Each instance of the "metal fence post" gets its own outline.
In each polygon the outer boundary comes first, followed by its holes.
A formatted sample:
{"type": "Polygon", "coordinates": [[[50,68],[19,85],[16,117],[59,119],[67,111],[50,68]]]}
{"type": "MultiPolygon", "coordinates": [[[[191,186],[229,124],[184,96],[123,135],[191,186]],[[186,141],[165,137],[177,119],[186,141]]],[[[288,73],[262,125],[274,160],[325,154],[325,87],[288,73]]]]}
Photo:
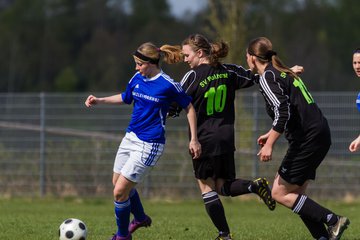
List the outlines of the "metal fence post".
{"type": "Polygon", "coordinates": [[[39,176],[40,182],[40,196],[42,197],[45,195],[46,191],[45,167],[45,93],[41,91],[40,96],[40,148],[39,152],[40,156],[39,176]]]}

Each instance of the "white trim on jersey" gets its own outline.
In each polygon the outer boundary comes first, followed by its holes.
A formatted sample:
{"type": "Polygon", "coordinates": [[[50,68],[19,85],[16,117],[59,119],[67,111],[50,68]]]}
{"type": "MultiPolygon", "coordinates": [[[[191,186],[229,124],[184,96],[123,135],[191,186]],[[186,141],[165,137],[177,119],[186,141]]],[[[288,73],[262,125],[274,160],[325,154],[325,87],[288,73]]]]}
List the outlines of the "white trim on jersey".
{"type": "Polygon", "coordinates": [[[161,70],[158,74],[153,77],[149,78],[144,78],[144,81],[151,81],[156,80],[161,77],[165,80],[170,83],[176,88],[177,92],[181,92],[182,90],[181,86],[176,82],[168,75],[161,70]]]}
{"type": "Polygon", "coordinates": [[[247,77],[240,74],[236,71],[230,69],[226,66],[233,66],[239,69],[243,69],[245,71],[249,71],[249,69],[245,69],[245,68],[239,65],[233,64],[222,64],[222,65],[228,72],[232,72],[239,77],[245,79],[249,81],[253,81],[252,78],[247,77]]]}
{"type": "MultiPolygon", "coordinates": [[[[265,71],[263,75],[260,78],[260,84],[262,87],[264,91],[268,97],[272,104],[273,105],[278,107],[280,105],[280,101],[278,100],[276,96],[272,91],[266,80],[265,75],[267,72],[271,72],[273,74],[274,80],[275,78],[275,74],[271,71],[265,71]]],[[[279,87],[281,90],[280,86],[279,87]]]]}
{"type": "Polygon", "coordinates": [[[161,124],[163,128],[164,130],[166,126],[164,120],[161,110],[160,108],[159,113],[161,121],[161,124]]]}
{"type": "Polygon", "coordinates": [[[188,87],[185,91],[185,93],[187,93],[189,89],[195,81],[196,79],[196,72],[194,70],[190,70],[190,71],[186,73],[180,83],[182,87],[188,79],[189,76],[191,76],[189,75],[193,73],[194,75],[194,77],[192,81],[188,86],[188,87]]]}
{"type": "Polygon", "coordinates": [[[133,79],[134,79],[137,74],[141,74],[140,73],[138,70],[131,78],[128,83],[131,83],[133,79]]]}
{"type": "MultiPolygon", "coordinates": [[[[277,125],[280,114],[279,108],[281,103],[272,90],[268,84],[266,80],[265,75],[267,73],[271,73],[273,76],[275,82],[276,77],[274,72],[272,71],[267,70],[260,76],[260,80],[259,82],[261,86],[267,97],[267,98],[270,102],[270,104],[274,106],[274,109],[273,110],[275,115],[273,123],[273,127],[277,125]]],[[[284,126],[286,129],[287,122],[290,118],[291,113],[290,112],[290,104],[288,103],[287,105],[288,117],[286,122],[284,126]]],[[[285,94],[284,94],[284,90],[281,87],[279,83],[277,83],[278,87],[284,95],[289,99],[289,96],[285,94]]]]}
{"type": "Polygon", "coordinates": [[[183,90],[181,86],[178,82],[176,82],[168,75],[163,72],[162,73],[163,78],[174,86],[178,92],[182,92],[183,90]]]}

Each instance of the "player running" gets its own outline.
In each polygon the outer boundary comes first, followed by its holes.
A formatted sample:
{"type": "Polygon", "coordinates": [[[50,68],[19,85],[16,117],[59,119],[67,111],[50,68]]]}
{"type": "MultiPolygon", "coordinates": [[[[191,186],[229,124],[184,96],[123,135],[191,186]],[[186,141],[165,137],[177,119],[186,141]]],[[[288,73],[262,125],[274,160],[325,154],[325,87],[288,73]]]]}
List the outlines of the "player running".
{"type": "MultiPolygon", "coordinates": [[[[228,53],[228,45],[224,42],[211,43],[203,36],[199,34],[195,34],[190,36],[182,42],[182,52],[184,56],[184,60],[193,69],[186,74],[180,83],[188,95],[192,97],[192,102],[196,110],[197,115],[198,137],[202,147],[202,153],[199,159],[193,159],[193,165],[195,176],[198,182],[207,213],[215,226],[218,230],[219,234],[216,239],[221,240],[230,240],[232,239],[222,203],[218,195],[235,197],[243,194],[254,193],[260,196],[260,197],[271,211],[275,209],[276,203],[271,196],[271,192],[268,185],[268,181],[264,178],[259,178],[253,181],[239,178],[236,179],[234,157],[235,146],[234,127],[235,114],[234,103],[236,90],[252,86],[257,77],[249,70],[245,70],[243,67],[232,64],[220,64],[219,59],[226,57],[228,53]]],[[[180,112],[178,111],[173,111],[168,114],[175,116],[180,112]]]]}
{"type": "Polygon", "coordinates": [[[269,132],[259,137],[258,142],[262,147],[258,154],[261,161],[266,162],[272,160],[272,154],[274,145],[283,132],[289,143],[289,147],[275,178],[272,189],[272,197],[278,202],[299,215],[311,234],[315,239],[330,240],[338,240],[351,222],[346,217],[340,216],[318,204],[307,196],[305,192],[310,180],[315,180],[316,170],[326,156],[331,144],[331,135],[327,120],[322,113],[300,78],[292,71],[283,64],[272,49],[272,44],[269,39],[261,37],[250,41],[247,51],[247,63],[252,70],[260,75],[259,85],[260,91],[265,100],[267,112],[273,121],[272,126],[269,132]]]}
{"type": "Polygon", "coordinates": [[[179,83],[175,82],[159,68],[159,63],[161,56],[165,56],[164,60],[168,63],[178,62],[181,55],[181,49],[167,45],[158,48],[154,45],[150,43],[143,43],[135,52],[133,56],[135,61],[137,72],[130,80],[124,92],[120,94],[102,98],[98,98],[92,95],[88,96],[85,103],[87,107],[97,104],[133,104],[133,111],[130,123],[126,131],[126,135],[122,140],[115,158],[113,171],[114,199],[116,223],[118,228],[117,233],[110,239],[115,240],[131,240],[133,232],[140,227],[146,227],[151,225],[152,220],[144,211],[139,195],[135,187],[156,164],[163,152],[165,141],[165,123],[168,110],[171,103],[175,101],[186,110],[191,133],[189,147],[189,151],[194,159],[198,158],[201,153],[201,147],[197,138],[197,131],[196,116],[194,108],[191,102],[191,98],[185,94],[179,83]],[[134,220],[130,222],[130,213],[134,214],[134,220]]]}

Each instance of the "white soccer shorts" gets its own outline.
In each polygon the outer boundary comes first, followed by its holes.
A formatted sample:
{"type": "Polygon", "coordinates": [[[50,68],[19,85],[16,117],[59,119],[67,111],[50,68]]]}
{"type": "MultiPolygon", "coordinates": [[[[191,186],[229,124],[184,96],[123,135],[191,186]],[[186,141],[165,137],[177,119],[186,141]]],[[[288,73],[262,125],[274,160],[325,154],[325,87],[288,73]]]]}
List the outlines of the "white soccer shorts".
{"type": "Polygon", "coordinates": [[[151,143],[143,141],[138,138],[135,133],[131,132],[125,135],[121,142],[115,158],[114,166],[113,170],[114,172],[122,175],[130,181],[138,183],[142,181],[143,179],[157,162],[164,150],[164,144],[158,143],[151,143]]]}

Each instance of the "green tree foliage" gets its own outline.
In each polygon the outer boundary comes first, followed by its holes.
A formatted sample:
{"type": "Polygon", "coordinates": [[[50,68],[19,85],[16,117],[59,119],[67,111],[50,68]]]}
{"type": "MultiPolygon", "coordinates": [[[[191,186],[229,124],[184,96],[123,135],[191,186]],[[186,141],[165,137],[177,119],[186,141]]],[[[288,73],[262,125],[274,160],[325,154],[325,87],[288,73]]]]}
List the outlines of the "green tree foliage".
{"type": "Polygon", "coordinates": [[[133,51],[143,42],[151,41],[160,46],[165,43],[172,44],[178,44],[188,34],[189,24],[182,22],[169,14],[169,7],[166,0],[136,0],[132,1],[122,0],[111,1],[107,0],[81,0],[77,1],[65,0],[19,0],[10,2],[0,10],[0,47],[2,51],[0,58],[0,91],[113,91],[123,89],[126,84],[135,71],[132,55],[133,51]]]}
{"type": "Polygon", "coordinates": [[[245,12],[244,10],[247,5],[247,1],[227,1],[209,0],[209,14],[207,15],[207,19],[209,23],[206,28],[207,32],[211,35],[216,35],[216,38],[223,39],[230,44],[231,52],[230,50],[229,55],[226,60],[233,63],[237,63],[242,65],[245,64],[244,58],[245,54],[246,35],[244,33],[248,31],[245,21],[245,12]]]}
{"type": "Polygon", "coordinates": [[[68,67],[64,69],[63,70],[55,79],[55,88],[62,92],[69,92],[73,91],[76,87],[78,79],[74,71],[71,67],[68,67]]]}
{"type": "Polygon", "coordinates": [[[265,0],[235,0],[231,1],[213,0],[208,0],[209,6],[207,17],[212,35],[220,35],[222,39],[231,43],[232,54],[228,57],[231,62],[244,63],[244,55],[246,44],[250,39],[261,36],[265,36],[271,39],[275,49],[286,64],[291,66],[297,64],[305,66],[304,79],[311,90],[352,90],[360,88],[360,83],[353,73],[351,63],[353,50],[359,46],[360,33],[357,29],[360,18],[359,12],[360,4],[355,0],[276,0],[269,1],[265,0]]]}
{"type": "MultiPolygon", "coordinates": [[[[351,66],[352,50],[359,46],[360,33],[357,29],[360,18],[360,5],[357,0],[231,0],[208,0],[208,7],[195,16],[186,15],[180,20],[170,14],[168,1],[164,0],[53,0],[8,0],[0,2],[0,92],[46,91],[115,91],[123,89],[127,82],[134,72],[132,53],[141,43],[150,41],[159,46],[163,44],[180,44],[183,39],[190,34],[197,32],[203,33],[213,40],[222,39],[230,43],[230,53],[226,61],[245,65],[245,50],[247,42],[254,37],[267,36],[273,41],[275,49],[287,65],[301,64],[305,67],[304,79],[311,90],[351,90],[360,88],[360,83],[353,73],[351,66]],[[62,86],[70,68],[72,80],[62,86]]],[[[169,66],[164,64],[163,68],[178,81],[189,68],[184,64],[169,66]]]]}
{"type": "Polygon", "coordinates": [[[43,28],[42,6],[41,1],[37,0],[31,1],[19,0],[14,2],[11,6],[2,10],[0,16],[0,30],[1,34],[0,39],[0,45],[2,54],[0,56],[0,67],[1,89],[4,91],[15,91],[19,89],[24,89],[35,90],[36,81],[34,76],[38,76],[39,71],[40,51],[39,35],[37,33],[41,32],[43,28]]]}

